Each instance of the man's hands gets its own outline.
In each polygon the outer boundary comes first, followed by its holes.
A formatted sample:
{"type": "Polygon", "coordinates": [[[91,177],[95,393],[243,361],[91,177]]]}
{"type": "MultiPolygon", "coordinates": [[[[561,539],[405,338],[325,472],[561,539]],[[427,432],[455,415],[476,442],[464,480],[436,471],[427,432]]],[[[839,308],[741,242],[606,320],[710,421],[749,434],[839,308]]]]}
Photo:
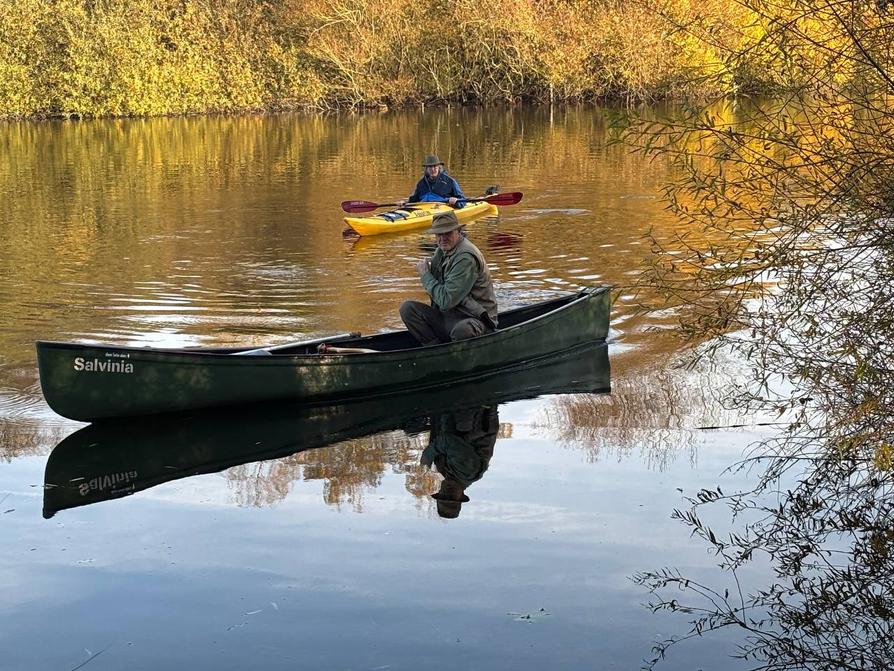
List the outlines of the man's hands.
{"type": "Polygon", "coordinates": [[[417,272],[421,278],[425,273],[430,271],[431,264],[429,259],[423,259],[417,262],[416,267],[417,272]]]}
{"type": "Polygon", "coordinates": [[[452,206],[454,206],[457,202],[459,200],[455,197],[448,197],[446,203],[452,206]]]}

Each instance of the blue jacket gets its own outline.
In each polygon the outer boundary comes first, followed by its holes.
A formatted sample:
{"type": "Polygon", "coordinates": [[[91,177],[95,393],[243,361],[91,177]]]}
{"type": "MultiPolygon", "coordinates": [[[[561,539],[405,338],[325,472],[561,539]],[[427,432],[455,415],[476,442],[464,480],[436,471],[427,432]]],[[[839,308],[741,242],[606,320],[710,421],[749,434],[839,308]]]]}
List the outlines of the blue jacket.
{"type": "Polygon", "coordinates": [[[424,197],[430,194],[437,196],[445,200],[450,197],[454,197],[458,199],[464,199],[465,197],[460,186],[457,181],[448,174],[443,168],[436,179],[432,181],[425,175],[419,180],[413,193],[408,199],[410,203],[424,201],[424,197]]]}

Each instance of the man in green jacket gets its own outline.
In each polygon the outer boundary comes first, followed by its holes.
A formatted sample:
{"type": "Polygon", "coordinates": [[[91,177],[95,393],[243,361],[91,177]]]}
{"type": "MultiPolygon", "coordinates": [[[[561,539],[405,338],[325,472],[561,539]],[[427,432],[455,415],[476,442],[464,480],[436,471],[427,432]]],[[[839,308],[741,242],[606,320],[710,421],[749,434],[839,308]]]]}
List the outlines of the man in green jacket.
{"type": "Polygon", "coordinates": [[[443,477],[439,490],[431,495],[436,501],[439,516],[445,518],[456,518],[460,513],[462,505],[470,500],[465,492],[469,486],[482,478],[492,457],[500,426],[497,405],[492,405],[446,412],[432,417],[429,443],[422,453],[419,462],[424,466],[434,466],[443,477]]]}
{"type": "Polygon", "coordinates": [[[400,306],[400,316],[412,335],[424,346],[474,337],[497,329],[497,304],[492,280],[485,260],[480,250],[461,233],[461,225],[454,213],[449,211],[435,216],[430,232],[436,234],[438,247],[431,259],[421,260],[416,267],[423,285],[431,300],[431,306],[411,299],[400,306]]]}

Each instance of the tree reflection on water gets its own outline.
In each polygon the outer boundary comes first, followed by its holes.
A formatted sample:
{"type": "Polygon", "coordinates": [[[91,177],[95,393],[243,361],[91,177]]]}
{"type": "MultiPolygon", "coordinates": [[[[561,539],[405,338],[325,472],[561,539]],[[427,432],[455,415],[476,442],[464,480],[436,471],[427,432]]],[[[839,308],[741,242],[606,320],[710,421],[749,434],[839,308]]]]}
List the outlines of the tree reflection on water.
{"type": "MultiPolygon", "coordinates": [[[[535,423],[538,432],[572,449],[582,451],[591,464],[610,457],[619,459],[637,456],[650,469],[663,471],[682,458],[696,465],[704,429],[741,426],[741,413],[725,405],[721,390],[725,386],[742,383],[742,373],[733,361],[725,360],[722,366],[698,366],[686,369],[684,359],[669,354],[662,368],[656,362],[650,370],[627,369],[622,356],[615,359],[611,395],[570,395],[559,397],[543,406],[535,423]]],[[[751,417],[748,426],[760,424],[756,417],[751,417]]]]}
{"type": "Polygon", "coordinates": [[[256,506],[271,505],[285,498],[294,482],[302,480],[320,480],[324,482],[323,495],[326,503],[338,507],[346,505],[359,512],[363,510],[364,493],[377,487],[388,469],[405,474],[407,491],[419,495],[436,487],[436,476],[418,463],[420,454],[425,445],[425,436],[394,430],[335,443],[325,450],[304,451],[273,461],[247,464],[228,469],[227,477],[237,502],[241,505],[256,506]]]}
{"type": "Polygon", "coordinates": [[[638,574],[634,579],[657,594],[652,609],[690,614],[692,629],[655,647],[654,665],[674,643],[725,627],[737,627],[747,632],[738,654],[766,669],[890,669],[894,654],[892,627],[894,620],[894,515],[892,508],[892,478],[853,455],[800,453],[797,457],[769,456],[768,473],[783,467],[805,467],[790,490],[773,489],[779,478],[765,476],[760,492],[725,494],[720,490],[704,490],[689,500],[690,507],[673,513],[715,551],[721,567],[733,580],[723,588],[697,582],[676,570],[666,569],[638,574]],[[701,519],[700,508],[725,502],[736,520],[748,522],[723,537],[701,519]],[[747,564],[761,557],[772,567],[773,583],[763,587],[746,586],[740,577],[747,564]],[[679,588],[675,598],[665,596],[667,588],[679,588]]]}

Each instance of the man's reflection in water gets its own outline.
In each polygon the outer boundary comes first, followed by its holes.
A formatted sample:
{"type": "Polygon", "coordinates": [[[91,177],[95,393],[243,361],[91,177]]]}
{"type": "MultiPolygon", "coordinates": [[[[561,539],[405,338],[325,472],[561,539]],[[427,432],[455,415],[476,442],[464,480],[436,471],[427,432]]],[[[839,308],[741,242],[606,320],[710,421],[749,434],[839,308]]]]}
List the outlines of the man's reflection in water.
{"type": "Polygon", "coordinates": [[[431,495],[437,501],[438,516],[445,518],[457,518],[463,503],[470,501],[464,490],[480,479],[488,467],[492,456],[499,428],[498,406],[494,405],[450,412],[431,417],[431,428],[429,444],[422,453],[421,464],[429,467],[433,464],[443,478],[439,491],[431,495]]]}

